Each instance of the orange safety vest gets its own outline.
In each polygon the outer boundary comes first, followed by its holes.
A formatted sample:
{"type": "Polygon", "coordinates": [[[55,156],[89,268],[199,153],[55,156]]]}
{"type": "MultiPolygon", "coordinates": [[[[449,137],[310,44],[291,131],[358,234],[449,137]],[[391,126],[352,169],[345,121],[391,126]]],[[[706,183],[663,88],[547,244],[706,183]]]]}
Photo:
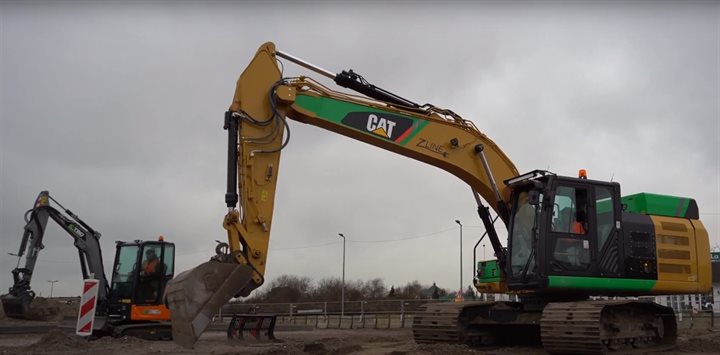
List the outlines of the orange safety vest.
{"type": "Polygon", "coordinates": [[[582,224],[576,221],[573,224],[572,229],[572,233],[577,234],[585,234],[586,232],[582,224]]]}
{"type": "Polygon", "coordinates": [[[152,259],[154,260],[149,260],[145,263],[144,267],[144,271],[147,273],[151,273],[155,272],[157,264],[159,263],[159,259],[152,259]]]}

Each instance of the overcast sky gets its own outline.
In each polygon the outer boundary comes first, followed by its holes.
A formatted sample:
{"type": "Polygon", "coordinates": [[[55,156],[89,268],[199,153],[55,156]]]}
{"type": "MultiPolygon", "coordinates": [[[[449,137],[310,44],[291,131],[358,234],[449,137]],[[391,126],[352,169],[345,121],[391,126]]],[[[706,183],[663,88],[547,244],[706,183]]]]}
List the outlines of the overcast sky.
{"type": "MultiPolygon", "coordinates": [[[[12,284],[10,271],[18,261],[6,253],[17,251],[24,223],[22,216],[43,188],[103,233],[105,263],[111,266],[115,240],[153,239],[162,234],[177,244],[178,272],[209,259],[217,241],[226,238],[221,224],[225,211],[226,133],[222,128],[223,114],[232,100],[236,80],[261,43],[272,40],[281,49],[329,70],[354,69],[375,84],[417,102],[449,108],[471,120],[506,152],[521,172],[539,168],[574,177],[584,167],[592,179],[620,181],[623,194],[650,192],[696,198],[713,245],[720,245],[720,71],[720,2],[439,2],[197,2],[0,2],[0,9],[0,283],[3,291],[12,284]]],[[[271,280],[284,273],[319,278],[340,276],[342,264],[341,232],[347,236],[346,279],[384,278],[388,287],[414,280],[456,290],[459,285],[459,231],[454,219],[464,222],[463,256],[464,286],[472,281],[472,247],[483,232],[468,186],[447,172],[317,128],[291,121],[292,141],[283,153],[266,278],[271,280]]],[[[48,280],[56,280],[55,295],[78,295],[81,284],[77,255],[68,236],[54,226],[49,229],[33,282],[35,291],[48,295],[48,280]]],[[[285,75],[310,74],[286,62],[285,75]]]]}

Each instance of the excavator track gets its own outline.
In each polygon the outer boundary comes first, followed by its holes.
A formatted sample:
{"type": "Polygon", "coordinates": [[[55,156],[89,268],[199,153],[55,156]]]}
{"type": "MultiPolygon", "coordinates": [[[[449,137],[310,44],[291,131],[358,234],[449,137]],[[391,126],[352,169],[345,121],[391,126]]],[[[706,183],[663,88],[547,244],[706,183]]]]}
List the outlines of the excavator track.
{"type": "MultiPolygon", "coordinates": [[[[442,342],[449,343],[462,343],[464,339],[461,325],[459,319],[461,313],[468,303],[431,303],[420,306],[413,320],[413,336],[417,344],[442,342]]],[[[479,305],[486,305],[486,302],[480,302],[479,305]]]]}
{"type": "Polygon", "coordinates": [[[157,322],[153,323],[126,324],[110,327],[112,337],[119,337],[130,336],[146,340],[151,340],[155,341],[158,340],[169,341],[173,340],[171,325],[169,322],[157,322]]]}
{"type": "Polygon", "coordinates": [[[442,342],[449,343],[467,344],[471,346],[486,346],[508,344],[515,345],[539,344],[539,324],[541,315],[539,311],[525,311],[521,303],[500,301],[496,302],[431,303],[421,306],[413,321],[413,335],[417,344],[442,342]],[[516,334],[524,334],[519,339],[516,334]]]}
{"type": "Polygon", "coordinates": [[[674,347],[677,331],[674,313],[670,308],[647,302],[620,300],[622,301],[587,301],[551,303],[544,308],[541,321],[541,335],[543,347],[551,354],[599,354],[612,353],[619,354],[666,350],[674,347]]]}

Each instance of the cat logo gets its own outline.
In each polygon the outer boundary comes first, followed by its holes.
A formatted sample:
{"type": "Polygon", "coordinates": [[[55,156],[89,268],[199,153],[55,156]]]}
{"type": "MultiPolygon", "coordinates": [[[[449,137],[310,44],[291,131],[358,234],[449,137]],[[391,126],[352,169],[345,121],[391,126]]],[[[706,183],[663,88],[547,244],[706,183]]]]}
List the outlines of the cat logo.
{"type": "Polygon", "coordinates": [[[406,138],[413,130],[413,124],[414,120],[408,117],[382,112],[355,111],[353,112],[348,112],[341,122],[342,124],[353,128],[379,138],[392,141],[397,141],[406,138]]]}
{"type": "Polygon", "coordinates": [[[367,124],[366,126],[367,130],[381,136],[388,138],[392,137],[393,130],[396,125],[396,122],[380,117],[374,114],[370,114],[368,117],[367,124]]]}

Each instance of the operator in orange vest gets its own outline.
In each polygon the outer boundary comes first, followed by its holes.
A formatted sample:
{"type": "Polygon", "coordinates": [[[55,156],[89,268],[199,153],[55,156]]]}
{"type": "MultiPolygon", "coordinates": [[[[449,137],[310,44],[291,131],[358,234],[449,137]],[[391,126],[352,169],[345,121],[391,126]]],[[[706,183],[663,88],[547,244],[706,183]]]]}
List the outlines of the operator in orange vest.
{"type": "Polygon", "coordinates": [[[158,258],[154,249],[148,249],[146,252],[146,259],[143,263],[141,272],[141,276],[148,276],[154,274],[158,272],[160,262],[158,258]]]}
{"type": "Polygon", "coordinates": [[[160,266],[160,261],[154,249],[147,249],[145,253],[146,258],[142,265],[140,272],[140,296],[144,302],[152,302],[156,301],[158,295],[159,281],[158,275],[159,276],[162,268],[160,266]]]}
{"type": "Polygon", "coordinates": [[[586,220],[586,214],[584,210],[578,210],[576,214],[576,217],[574,223],[573,221],[571,232],[574,234],[586,234],[585,224],[586,220]]]}

